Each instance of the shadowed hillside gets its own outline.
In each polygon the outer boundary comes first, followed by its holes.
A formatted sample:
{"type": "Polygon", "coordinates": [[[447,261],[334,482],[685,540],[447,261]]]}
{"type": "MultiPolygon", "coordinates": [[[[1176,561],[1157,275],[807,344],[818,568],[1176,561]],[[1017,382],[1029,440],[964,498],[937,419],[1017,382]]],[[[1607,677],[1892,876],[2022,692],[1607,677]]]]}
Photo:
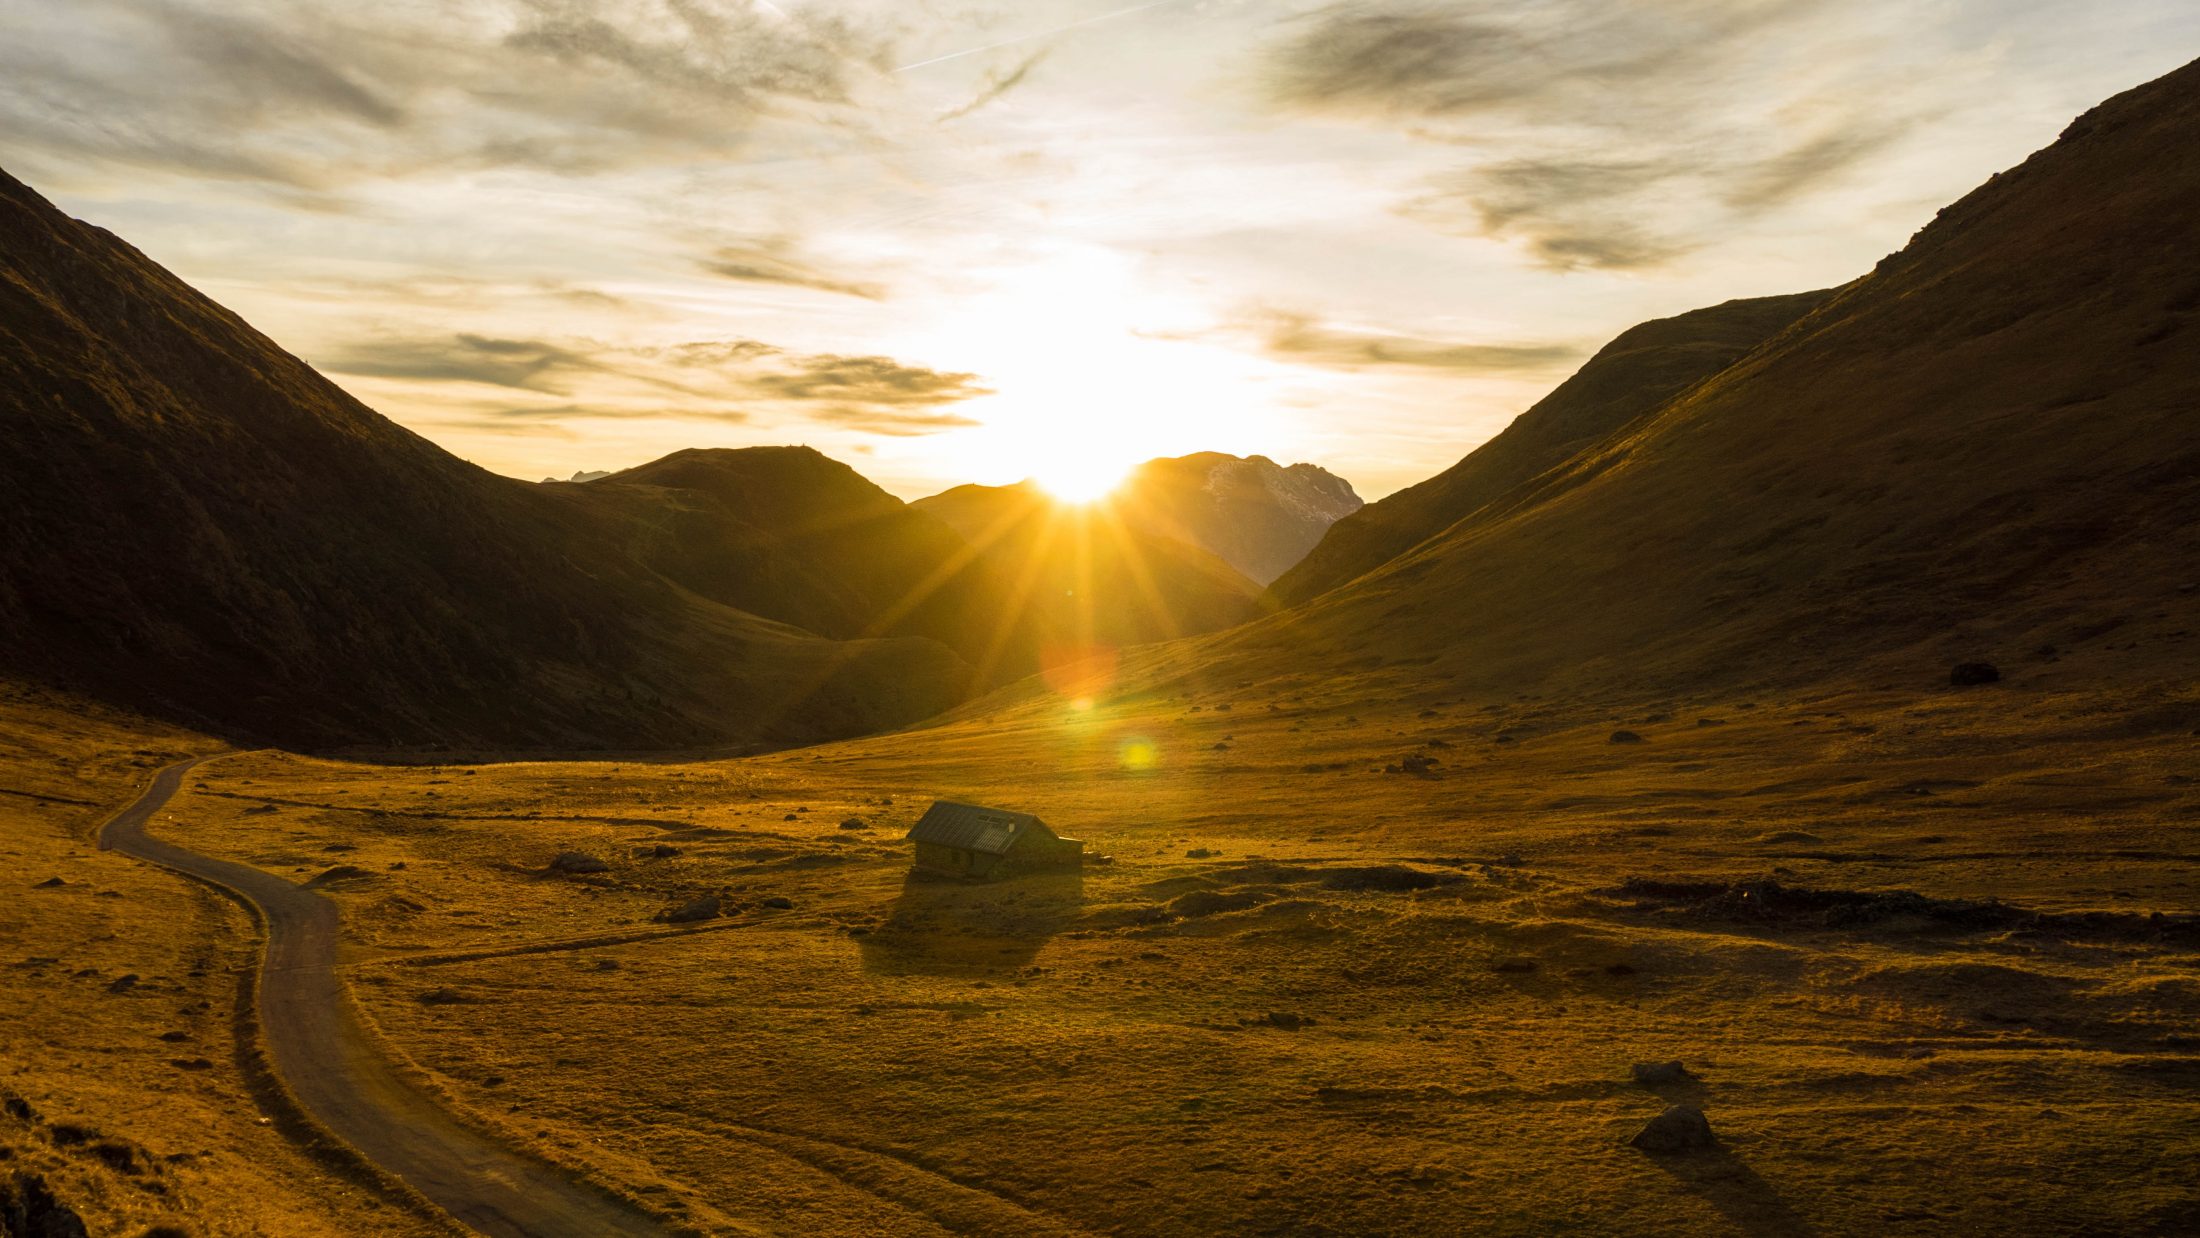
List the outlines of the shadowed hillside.
{"type": "Polygon", "coordinates": [[[1082,506],[1059,503],[1029,482],[1008,486],[960,486],[910,505],[958,530],[1010,584],[1015,606],[1028,610],[1054,646],[1127,645],[1214,631],[1252,617],[1259,587],[1207,550],[1133,526],[1105,502],[1082,506]]]}
{"type": "MultiPolygon", "coordinates": [[[[358,743],[653,746],[726,739],[819,737],[911,721],[954,701],[968,686],[968,665],[931,640],[835,644],[711,603],[664,580],[630,557],[624,521],[606,520],[585,487],[539,487],[489,475],[379,416],[111,234],[67,218],[21,184],[0,176],[0,628],[0,672],[70,685],[196,723],[299,745],[358,743]]],[[[832,601],[786,599],[786,614],[829,612],[832,601]]]]}
{"type": "Polygon", "coordinates": [[[760,447],[737,450],[686,450],[566,492],[614,504],[631,517],[635,556],[684,588],[719,603],[836,639],[921,635],[953,648],[975,666],[983,662],[989,681],[1034,671],[1040,638],[1030,618],[1010,603],[1008,584],[954,529],[894,497],[846,466],[806,447],[760,447]]]}
{"type": "Polygon", "coordinates": [[[1736,301],[1638,325],[1621,334],[1586,363],[1582,369],[1493,438],[1444,473],[1364,507],[1338,521],[1315,548],[1271,586],[1271,596],[1282,605],[1297,604],[1375,569],[1703,380],[1723,370],[1830,298],[1830,290],[1810,293],[1736,301]]]}
{"type": "Polygon", "coordinates": [[[1336,521],[1362,509],[1362,502],[1347,481],[1306,462],[1281,467],[1263,456],[1245,458],[1206,452],[1145,462],[1106,500],[1128,524],[1208,550],[1263,587],[1304,558],[1336,521]]]}
{"type": "Polygon", "coordinates": [[[2106,102],[2073,124],[2058,143],[1943,212],[1909,244],[1771,344],[1354,583],[1227,641],[1232,650],[1263,659],[1425,664],[1428,678],[1491,688],[1892,679],[1946,682],[1951,662],[1974,658],[2039,665],[2080,652],[2098,672],[2168,680],[2190,675],[2200,551],[2200,201],[2200,65],[2106,102]]]}

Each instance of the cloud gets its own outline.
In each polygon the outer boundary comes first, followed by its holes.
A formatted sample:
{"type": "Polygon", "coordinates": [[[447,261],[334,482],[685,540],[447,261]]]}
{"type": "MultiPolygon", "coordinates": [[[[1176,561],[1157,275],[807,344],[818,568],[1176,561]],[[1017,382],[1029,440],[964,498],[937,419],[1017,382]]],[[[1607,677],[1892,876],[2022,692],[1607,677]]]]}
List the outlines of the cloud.
{"type": "Polygon", "coordinates": [[[702,340],[663,347],[629,348],[582,340],[550,341],[455,334],[429,337],[381,336],[342,348],[320,363],[334,373],[418,382],[466,382],[572,398],[566,404],[476,407],[475,428],[501,420],[561,421],[584,418],[672,418],[734,422],[750,421],[758,406],[775,407],[785,414],[898,438],[979,424],[944,407],[991,392],[975,374],[932,369],[882,356],[798,352],[753,339],[702,340]],[[683,398],[667,403],[667,390],[683,398]]]}
{"type": "Polygon", "coordinates": [[[1896,143],[1927,116],[1887,56],[1828,56],[1847,9],[1828,0],[1550,0],[1533,6],[1477,0],[1437,5],[1408,0],[1347,0],[1289,20],[1261,56],[1261,91],[1275,109],[1395,126],[1411,136],[1459,147],[1472,161],[1427,183],[1401,210],[1440,227],[1517,242],[1539,264],[1555,268],[1634,269],[1668,262],[1765,211],[1805,199],[1896,143]]]}
{"type": "Polygon", "coordinates": [[[721,247],[699,265],[710,273],[733,280],[803,287],[876,301],[884,299],[886,292],[880,284],[836,278],[794,257],[792,242],[783,238],[766,242],[721,247]]]}
{"type": "Polygon", "coordinates": [[[887,357],[822,354],[806,357],[790,372],[760,375],[749,382],[754,389],[784,399],[829,401],[838,404],[869,407],[936,406],[991,393],[974,374],[937,371],[903,364],[887,357]]]}
{"type": "Polygon", "coordinates": [[[1050,49],[1042,49],[1027,57],[1005,73],[996,70],[989,72],[985,82],[976,95],[964,104],[941,113],[936,119],[937,123],[946,123],[963,118],[995,102],[1025,82],[1033,69],[1047,56],[1050,49]]]}
{"type": "Polygon", "coordinates": [[[886,437],[918,437],[954,429],[972,427],[983,424],[973,419],[953,413],[916,413],[849,405],[828,407],[808,413],[811,419],[886,437]]]}
{"type": "Polygon", "coordinates": [[[1387,366],[1459,370],[1491,374],[1540,373],[1575,362],[1585,354],[1582,346],[1568,342],[1496,343],[1444,340],[1341,326],[1309,314],[1285,309],[1265,308],[1247,312],[1211,330],[1159,338],[1229,337],[1252,340],[1267,354],[1293,363],[1345,369],[1387,366]]]}
{"type": "Polygon", "coordinates": [[[180,0],[0,0],[0,124],[18,155],[179,171],[320,192],[361,181],[474,168],[520,166],[563,172],[672,164],[738,147],[759,119],[795,105],[844,112],[893,59],[889,40],[849,18],[804,9],[791,14],[743,0],[640,0],[612,7],[567,0],[482,0],[462,6],[356,6],[329,0],[267,0],[249,7],[188,4],[180,0]]]}
{"type": "Polygon", "coordinates": [[[566,389],[564,380],[573,374],[607,369],[591,356],[568,348],[539,341],[495,338],[463,333],[435,339],[384,339],[356,344],[319,363],[325,368],[341,374],[422,381],[465,381],[562,395],[566,389]]]}

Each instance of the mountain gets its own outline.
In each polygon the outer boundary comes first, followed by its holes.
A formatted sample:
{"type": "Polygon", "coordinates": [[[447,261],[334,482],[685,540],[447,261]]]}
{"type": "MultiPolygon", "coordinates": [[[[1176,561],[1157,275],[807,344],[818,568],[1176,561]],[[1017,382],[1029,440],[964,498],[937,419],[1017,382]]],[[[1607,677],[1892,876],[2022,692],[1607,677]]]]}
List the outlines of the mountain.
{"type": "Polygon", "coordinates": [[[1044,633],[1043,643],[1056,649],[1138,644],[1226,628],[1254,616],[1260,587],[1211,552],[1127,522],[1110,503],[1065,504],[1027,482],[1006,486],[965,485],[912,503],[911,507],[954,528],[1011,588],[1011,609],[1022,613],[1044,633]]]}
{"type": "MultiPolygon", "coordinates": [[[[672,580],[635,556],[636,516],[591,485],[540,486],[489,475],[379,416],[110,233],[69,219],[22,184],[0,174],[0,630],[0,675],[55,683],[233,734],[297,745],[649,746],[846,734],[911,721],[953,703],[974,685],[971,666],[935,639],[835,642],[756,616],[672,580]]],[[[740,596],[762,608],[810,619],[832,611],[839,597],[766,601],[755,588],[740,596]]],[[[785,582],[790,592],[819,586],[813,574],[785,582]]]]}
{"type": "Polygon", "coordinates": [[[2038,674],[2192,680],[2200,583],[2200,144],[2200,64],[2111,100],[2072,124],[2058,142],[1940,213],[1907,247],[1746,357],[1508,491],[1389,563],[1280,616],[1222,639],[1211,654],[1262,661],[1278,676],[1312,665],[1399,666],[1433,689],[1538,692],[1697,690],[1820,682],[1946,684],[1951,663],[1979,659],[2038,674]]]}
{"type": "Polygon", "coordinates": [[[1108,501],[1127,523],[1211,551],[1255,583],[1265,586],[1299,562],[1339,519],[1361,509],[1362,502],[1348,482],[1310,463],[1280,466],[1263,456],[1241,458],[1219,453],[1200,453],[1181,457],[1152,460],[1135,469],[1108,501]]]}
{"type": "Polygon", "coordinates": [[[683,588],[718,603],[837,639],[888,636],[924,636],[956,650],[991,682],[1036,670],[1041,635],[1030,617],[1010,602],[1008,583],[952,527],[894,497],[847,466],[806,447],[760,447],[735,450],[685,450],[583,487],[587,498],[634,521],[627,542],[634,556],[683,588]]]}
{"type": "Polygon", "coordinates": [[[1315,547],[1271,585],[1271,598],[1280,605],[1295,605],[1371,571],[1690,388],[1730,366],[1832,297],[1832,290],[1736,301],[1634,326],[1612,341],[1571,377],[1488,442],[1442,474],[1380,500],[1338,520],[1315,547]]]}
{"type": "Polygon", "coordinates": [[[562,479],[553,477],[542,478],[542,484],[554,484],[562,482],[583,483],[601,479],[612,475],[610,471],[598,470],[578,470],[569,478],[562,479]]]}

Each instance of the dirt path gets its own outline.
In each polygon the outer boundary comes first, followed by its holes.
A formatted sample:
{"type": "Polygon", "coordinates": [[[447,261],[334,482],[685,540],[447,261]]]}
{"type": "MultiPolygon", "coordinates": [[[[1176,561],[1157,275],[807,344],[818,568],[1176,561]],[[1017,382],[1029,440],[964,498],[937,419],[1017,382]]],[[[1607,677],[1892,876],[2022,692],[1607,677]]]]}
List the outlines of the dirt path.
{"type": "Polygon", "coordinates": [[[338,936],[337,908],[318,894],[255,868],[203,856],[148,836],[145,823],[172,797],[188,770],[210,758],[200,758],[163,768],[146,792],[102,827],[100,845],[231,890],[258,908],[268,937],[258,993],[259,1015],[268,1052],[281,1079],[315,1120],[468,1227],[486,1235],[552,1238],[663,1234],[662,1225],[616,1199],[580,1184],[552,1166],[527,1158],[462,1125],[400,1077],[362,1031],[335,971],[338,936]]]}

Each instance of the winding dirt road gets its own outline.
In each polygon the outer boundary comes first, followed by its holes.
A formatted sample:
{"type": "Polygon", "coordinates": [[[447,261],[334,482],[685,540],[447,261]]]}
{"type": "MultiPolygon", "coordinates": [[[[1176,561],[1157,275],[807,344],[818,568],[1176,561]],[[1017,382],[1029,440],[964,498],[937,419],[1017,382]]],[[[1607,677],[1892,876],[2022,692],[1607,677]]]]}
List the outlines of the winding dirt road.
{"type": "Polygon", "coordinates": [[[258,991],[258,1011],[267,1050],[283,1082],[313,1118],[380,1168],[401,1180],[466,1226],[486,1235],[561,1238],[664,1234],[664,1228],[641,1212],[462,1125],[400,1077],[364,1034],[336,974],[338,908],[317,893],[255,868],[204,856],[148,836],[146,822],[171,798],[188,772],[209,757],[167,766],[140,797],[102,827],[99,845],[229,889],[257,907],[268,935],[258,991]]]}

